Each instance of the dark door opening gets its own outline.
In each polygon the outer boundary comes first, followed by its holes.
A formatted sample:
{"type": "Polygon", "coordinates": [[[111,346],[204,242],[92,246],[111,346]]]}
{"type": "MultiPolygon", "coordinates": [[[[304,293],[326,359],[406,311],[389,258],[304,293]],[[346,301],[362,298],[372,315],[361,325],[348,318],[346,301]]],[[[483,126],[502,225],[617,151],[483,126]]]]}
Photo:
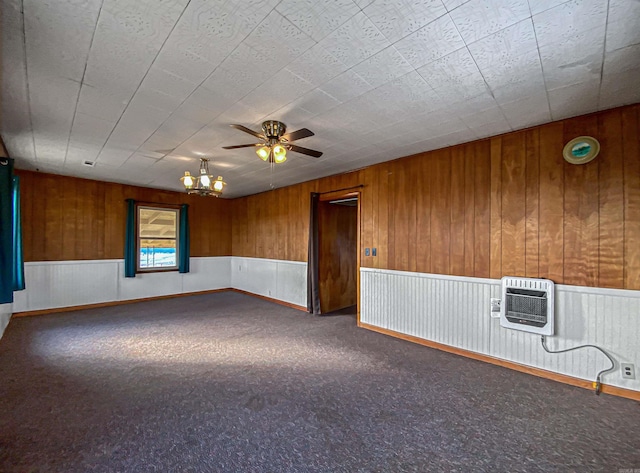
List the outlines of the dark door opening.
{"type": "Polygon", "coordinates": [[[334,198],[330,200],[320,200],[318,207],[318,271],[319,293],[321,313],[325,314],[357,305],[358,297],[358,196],[350,196],[345,198],[334,198]]]}

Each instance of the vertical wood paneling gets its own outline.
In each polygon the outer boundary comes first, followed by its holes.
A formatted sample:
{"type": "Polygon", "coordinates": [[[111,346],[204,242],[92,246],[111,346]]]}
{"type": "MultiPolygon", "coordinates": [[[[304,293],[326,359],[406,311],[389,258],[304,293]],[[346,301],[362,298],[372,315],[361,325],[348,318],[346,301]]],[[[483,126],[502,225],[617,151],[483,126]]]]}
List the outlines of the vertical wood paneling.
{"type": "Polygon", "coordinates": [[[105,184],[105,199],[101,211],[105,217],[105,245],[104,258],[123,257],[115,255],[124,255],[125,210],[124,186],[120,184],[105,184]]]}
{"type": "Polygon", "coordinates": [[[390,220],[393,224],[390,240],[392,239],[393,243],[393,247],[390,246],[390,251],[391,269],[408,270],[409,262],[409,239],[414,237],[409,235],[409,221],[410,205],[411,199],[409,193],[408,179],[404,163],[394,162],[394,170],[392,176],[392,188],[396,191],[392,192],[393,206],[390,216],[390,220]]]}
{"type": "Polygon", "coordinates": [[[363,267],[374,267],[372,254],[365,256],[365,248],[370,248],[375,246],[377,238],[374,235],[374,217],[377,213],[376,209],[377,199],[376,187],[374,181],[376,175],[373,168],[367,168],[363,173],[363,183],[364,187],[361,193],[361,210],[362,216],[360,260],[363,267]]]}
{"type": "Polygon", "coordinates": [[[501,271],[502,275],[525,276],[525,240],[526,220],[525,191],[526,187],[525,174],[526,157],[525,159],[525,132],[520,132],[507,135],[502,138],[502,144],[501,197],[502,224],[501,233],[501,271]]]}
{"type": "Polygon", "coordinates": [[[490,272],[491,278],[498,278],[502,276],[502,195],[502,142],[500,138],[492,138],[491,143],[490,164],[491,176],[490,180],[491,184],[491,214],[490,219],[491,233],[490,272]]]}
{"type": "Polygon", "coordinates": [[[390,191],[388,194],[388,214],[387,237],[388,241],[387,248],[387,256],[388,260],[387,267],[392,269],[396,268],[396,262],[395,247],[397,235],[396,234],[396,213],[395,209],[397,197],[397,182],[398,178],[397,173],[397,162],[393,162],[389,164],[388,179],[388,184],[390,191]]]}
{"type": "Polygon", "coordinates": [[[447,274],[450,269],[450,239],[451,217],[451,161],[450,150],[446,149],[435,152],[432,161],[433,165],[431,173],[431,262],[431,273],[447,274]]]}
{"type": "Polygon", "coordinates": [[[598,117],[598,135],[601,146],[601,152],[597,158],[599,190],[599,209],[598,236],[599,246],[598,287],[623,287],[624,281],[624,232],[620,232],[624,219],[623,172],[622,141],[622,127],[620,110],[612,110],[604,113],[598,117]]]}
{"type": "Polygon", "coordinates": [[[405,195],[408,202],[408,233],[407,237],[408,241],[408,265],[405,270],[412,271],[417,271],[417,243],[416,239],[417,217],[417,174],[414,169],[419,169],[419,163],[417,158],[413,158],[409,160],[404,160],[403,170],[405,175],[405,179],[407,187],[405,195]]]}
{"type": "Polygon", "coordinates": [[[451,149],[451,166],[450,223],[450,266],[449,273],[455,275],[463,275],[465,272],[465,155],[463,146],[457,146],[451,149]]]}
{"type": "Polygon", "coordinates": [[[422,272],[431,272],[431,183],[430,174],[432,162],[429,159],[423,158],[418,161],[417,176],[416,207],[416,221],[417,259],[417,271],[422,272]]]}
{"type": "Polygon", "coordinates": [[[477,277],[490,277],[491,233],[491,203],[492,199],[491,195],[491,146],[489,140],[485,140],[478,143],[475,147],[475,187],[474,192],[475,214],[474,237],[474,270],[473,274],[477,277]]]}
{"type": "Polygon", "coordinates": [[[378,245],[377,249],[378,259],[376,267],[381,268],[387,268],[389,264],[388,256],[389,236],[389,163],[384,163],[379,167],[378,178],[378,245]]]}
{"type": "Polygon", "coordinates": [[[563,140],[563,126],[562,121],[540,127],[540,162],[539,231],[539,276],[558,282],[564,282],[564,235],[563,231],[564,199],[564,176],[563,172],[564,160],[562,156],[563,140]]]}
{"type": "MultiPolygon", "coordinates": [[[[61,180],[55,176],[47,175],[42,183],[45,189],[49,189],[46,199],[38,199],[43,205],[44,215],[35,216],[35,220],[41,219],[44,224],[43,231],[35,236],[43,242],[41,248],[40,258],[44,260],[48,259],[49,255],[58,255],[62,245],[62,237],[63,219],[65,214],[70,213],[69,210],[62,207],[62,195],[64,187],[70,184],[71,179],[66,177],[61,180]]],[[[23,232],[28,230],[26,224],[23,228],[23,232]]],[[[62,259],[59,257],[52,259],[62,259]]],[[[35,207],[36,210],[41,207],[35,207]]]]}
{"type": "Polygon", "coordinates": [[[539,129],[527,130],[525,137],[525,149],[526,153],[525,172],[526,189],[525,202],[525,214],[526,218],[525,239],[525,277],[539,277],[539,179],[540,172],[539,159],[539,129]]]}
{"type": "Polygon", "coordinates": [[[126,209],[124,201],[128,197],[150,202],[180,204],[186,203],[190,204],[191,256],[214,256],[229,255],[231,251],[231,221],[230,214],[226,206],[230,204],[220,199],[208,199],[172,192],[155,190],[55,175],[25,171],[18,171],[21,178],[21,202],[23,213],[23,241],[25,261],[59,261],[80,260],[123,259],[126,209]],[[202,248],[210,248],[206,253],[202,248]]]}
{"type": "Polygon", "coordinates": [[[622,109],[623,152],[624,164],[624,213],[625,217],[624,226],[624,287],[631,289],[640,289],[640,239],[640,116],[640,105],[622,109]]]}
{"type": "Polygon", "coordinates": [[[77,259],[76,252],[76,248],[80,246],[75,243],[79,235],[86,235],[84,226],[84,222],[81,216],[84,211],[85,200],[77,201],[76,186],[66,185],[61,187],[61,203],[64,209],[74,208],[78,202],[78,212],[66,212],[62,214],[62,235],[60,253],[60,259],[68,261],[77,259]]]}
{"type": "MultiPolygon", "coordinates": [[[[564,162],[564,280],[566,284],[597,286],[598,282],[598,193],[598,161],[593,161],[583,165],[574,165],[564,162]]],[[[565,123],[564,132],[564,143],[582,135],[597,136],[598,131],[596,115],[591,115],[574,119],[565,123]]]]}
{"type": "Polygon", "coordinates": [[[464,184],[464,233],[465,237],[464,242],[464,269],[461,274],[471,275],[475,274],[475,222],[476,218],[475,191],[475,171],[476,167],[475,156],[475,147],[467,144],[464,148],[464,167],[465,171],[464,184]]]}

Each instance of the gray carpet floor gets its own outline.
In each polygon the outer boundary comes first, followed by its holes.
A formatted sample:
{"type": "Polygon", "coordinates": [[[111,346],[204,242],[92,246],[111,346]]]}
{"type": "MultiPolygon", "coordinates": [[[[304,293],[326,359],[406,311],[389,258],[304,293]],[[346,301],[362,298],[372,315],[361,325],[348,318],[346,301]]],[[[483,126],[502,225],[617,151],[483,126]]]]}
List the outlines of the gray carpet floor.
{"type": "Polygon", "coordinates": [[[607,395],[595,396],[592,392],[449,354],[357,328],[354,315],[315,317],[246,295],[234,293],[219,293],[12,320],[0,342],[0,472],[515,472],[618,472],[622,469],[640,469],[640,403],[607,395]]]}

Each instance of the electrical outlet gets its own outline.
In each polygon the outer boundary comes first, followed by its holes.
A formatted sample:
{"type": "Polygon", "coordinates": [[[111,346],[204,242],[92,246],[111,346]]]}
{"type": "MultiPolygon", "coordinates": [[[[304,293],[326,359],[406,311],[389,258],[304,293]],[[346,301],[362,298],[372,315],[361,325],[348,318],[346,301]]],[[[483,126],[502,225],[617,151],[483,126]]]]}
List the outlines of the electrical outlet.
{"type": "Polygon", "coordinates": [[[622,373],[622,377],[626,379],[635,379],[635,369],[633,364],[629,363],[622,363],[621,365],[622,373]]]}
{"type": "Polygon", "coordinates": [[[493,298],[491,298],[491,317],[494,318],[498,318],[500,317],[501,305],[501,299],[493,298]]]}
{"type": "Polygon", "coordinates": [[[501,299],[493,298],[491,298],[491,312],[497,312],[499,313],[501,309],[501,299]]]}

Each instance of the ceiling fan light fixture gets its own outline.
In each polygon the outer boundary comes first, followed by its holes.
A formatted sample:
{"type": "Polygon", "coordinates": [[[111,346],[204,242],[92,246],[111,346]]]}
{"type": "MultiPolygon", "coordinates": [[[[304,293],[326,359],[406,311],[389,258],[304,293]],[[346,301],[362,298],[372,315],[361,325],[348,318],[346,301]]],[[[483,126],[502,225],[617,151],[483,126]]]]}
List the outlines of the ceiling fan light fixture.
{"type": "Polygon", "coordinates": [[[268,146],[264,146],[262,147],[261,147],[256,150],[256,154],[264,161],[266,161],[269,159],[270,151],[271,151],[269,147],[268,146]]]}
{"type": "Polygon", "coordinates": [[[236,149],[241,148],[254,147],[256,153],[262,160],[271,164],[277,164],[284,163],[287,159],[287,152],[290,151],[318,158],[322,156],[322,152],[291,144],[292,142],[315,135],[309,129],[303,128],[293,132],[286,133],[286,127],[284,123],[273,120],[267,120],[262,123],[262,133],[250,129],[242,125],[236,124],[230,126],[258,138],[262,142],[229,146],[223,146],[223,149],[236,149]]]}
{"type": "Polygon", "coordinates": [[[282,163],[286,161],[286,148],[280,145],[276,145],[273,147],[273,151],[274,159],[275,163],[282,163]]]}

